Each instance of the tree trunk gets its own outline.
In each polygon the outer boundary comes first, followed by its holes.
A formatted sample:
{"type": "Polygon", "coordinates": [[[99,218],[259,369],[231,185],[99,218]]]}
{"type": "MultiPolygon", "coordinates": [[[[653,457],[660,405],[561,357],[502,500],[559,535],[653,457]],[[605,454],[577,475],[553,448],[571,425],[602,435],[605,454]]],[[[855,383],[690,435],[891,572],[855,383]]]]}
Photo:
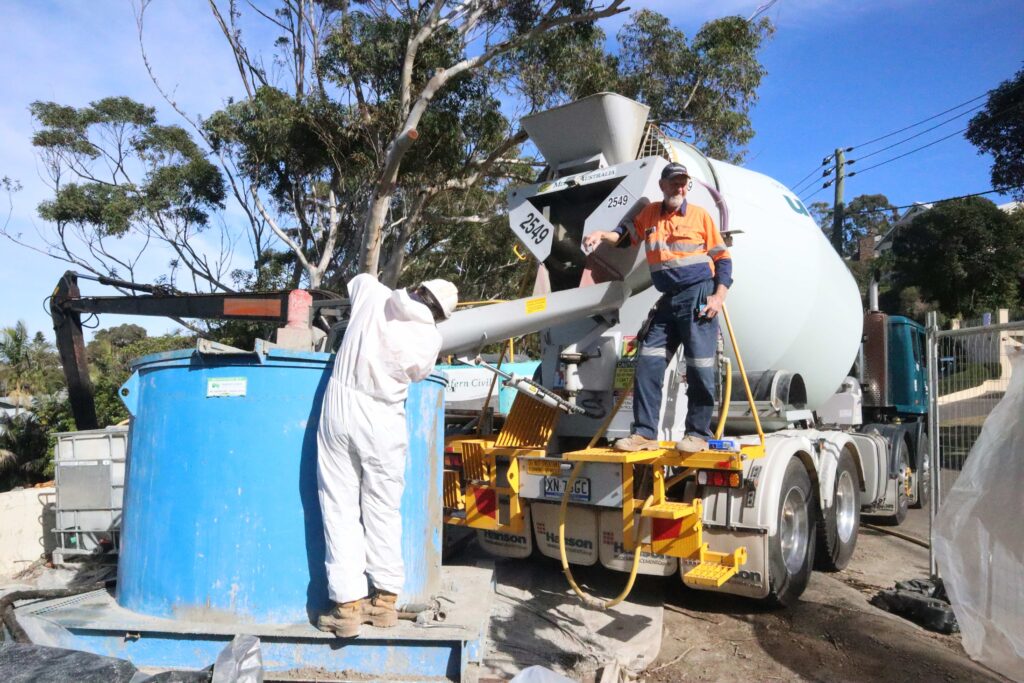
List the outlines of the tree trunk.
{"type": "Polygon", "coordinates": [[[419,226],[425,207],[433,195],[428,192],[421,192],[415,199],[412,209],[404,222],[400,226],[394,249],[388,261],[385,265],[381,279],[382,283],[393,289],[396,287],[404,266],[405,250],[412,235],[419,226]]]}
{"type": "Polygon", "coordinates": [[[369,273],[377,277],[379,268],[379,259],[382,237],[382,229],[385,222],[391,198],[391,192],[382,192],[378,190],[370,202],[369,209],[364,227],[360,258],[359,269],[361,273],[369,273]]]}

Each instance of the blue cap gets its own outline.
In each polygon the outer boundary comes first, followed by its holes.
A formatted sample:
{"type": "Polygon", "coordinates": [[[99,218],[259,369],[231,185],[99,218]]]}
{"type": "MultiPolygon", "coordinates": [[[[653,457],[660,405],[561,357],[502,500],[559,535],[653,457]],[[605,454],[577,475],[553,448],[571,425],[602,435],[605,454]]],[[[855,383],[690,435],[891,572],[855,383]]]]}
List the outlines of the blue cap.
{"type": "Polygon", "coordinates": [[[664,167],[661,173],[661,179],[665,180],[679,176],[683,176],[690,177],[686,167],[682,164],[673,162],[664,167]]]}

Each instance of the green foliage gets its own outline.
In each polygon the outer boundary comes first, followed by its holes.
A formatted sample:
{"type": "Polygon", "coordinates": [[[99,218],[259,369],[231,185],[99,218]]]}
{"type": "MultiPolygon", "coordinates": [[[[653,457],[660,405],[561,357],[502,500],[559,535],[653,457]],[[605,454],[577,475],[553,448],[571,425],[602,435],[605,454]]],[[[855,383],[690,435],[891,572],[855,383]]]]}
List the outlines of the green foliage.
{"type": "MultiPolygon", "coordinates": [[[[40,205],[40,215],[54,222],[62,239],[67,228],[86,236],[85,262],[108,252],[94,240],[137,233],[165,240],[178,254],[160,281],[172,285],[179,270],[212,289],[260,289],[307,286],[337,290],[364,265],[378,269],[387,285],[436,274],[450,275],[465,290],[489,296],[519,290],[519,272],[531,268],[512,259],[510,233],[500,217],[507,185],[532,181],[536,172],[520,157],[518,115],[609,89],[650,104],[653,119],[720,159],[738,160],[752,133],[748,114],[764,72],[756,53],[773,31],[770,22],[731,17],[709,22],[690,39],[655,11],[635,12],[610,48],[598,21],[574,18],[607,8],[590,0],[439,3],[441,22],[427,5],[399,6],[376,0],[355,3],[280,3],[262,15],[274,22],[273,55],[248,51],[237,28],[238,7],[219,15],[244,79],[246,96],[192,123],[212,153],[209,157],[184,128],[158,123],[154,109],[124,97],[103,99],[81,108],[37,101],[31,110],[41,128],[33,140],[55,181],[53,197],[40,205]],[[225,200],[225,174],[247,218],[254,265],[224,274],[206,266],[206,254],[196,251],[195,233],[212,225],[225,200]],[[396,161],[394,156],[410,126],[418,135],[396,161]],[[499,46],[498,57],[473,63],[473,58],[499,46]],[[416,53],[407,74],[403,68],[406,55],[416,53]],[[378,265],[376,251],[389,257],[378,265]]],[[[225,325],[214,330],[233,339],[250,338],[256,329],[225,325]]],[[[63,239],[49,244],[61,253],[63,239]]],[[[220,243],[237,242],[237,233],[220,243]]]]}
{"type": "Polygon", "coordinates": [[[711,156],[738,163],[743,157],[742,147],[754,136],[748,114],[756,99],[756,91],[766,71],[757,59],[757,51],[774,30],[768,19],[749,22],[737,15],[707,22],[689,42],[684,33],[670,25],[667,18],[650,10],[640,10],[620,32],[620,81],[623,93],[651,106],[651,117],[672,129],[689,132],[698,147],[711,156]]]}
{"type": "Polygon", "coordinates": [[[880,237],[885,235],[899,218],[899,212],[884,194],[858,195],[845,206],[843,228],[843,256],[853,256],[859,253],[860,241],[862,237],[880,237]]]}
{"type": "Polygon", "coordinates": [[[766,72],[756,56],[760,48],[775,30],[766,18],[752,23],[736,15],[707,22],[690,41],[684,32],[673,27],[666,16],[646,9],[635,12],[617,35],[618,50],[606,52],[604,32],[594,24],[571,25],[546,34],[505,58],[505,68],[514,78],[531,110],[604,91],[617,92],[649,105],[651,118],[669,131],[691,138],[702,151],[716,158],[737,162],[743,158],[743,147],[754,135],[748,112],[756,100],[756,91],[766,72]]]}
{"type": "Polygon", "coordinates": [[[39,331],[31,338],[24,322],[19,320],[15,326],[6,328],[0,332],[0,385],[2,392],[16,398],[25,407],[31,403],[31,397],[52,394],[64,386],[57,355],[52,346],[39,331]]]}
{"type": "MultiPolygon", "coordinates": [[[[842,233],[842,244],[841,255],[845,258],[853,258],[859,255],[861,237],[881,237],[888,233],[899,218],[899,211],[884,194],[858,195],[845,206],[842,233]]],[[[826,202],[820,201],[812,203],[808,209],[830,243],[832,239],[834,216],[832,205],[826,202]]]]}
{"type": "Polygon", "coordinates": [[[45,480],[48,470],[52,475],[52,467],[47,429],[32,413],[23,412],[15,415],[0,415],[0,492],[19,486],[31,485],[45,480]]]}
{"type": "Polygon", "coordinates": [[[131,376],[130,366],[133,361],[147,354],[184,349],[195,344],[195,338],[175,333],[153,337],[146,336],[143,329],[133,325],[123,325],[99,332],[87,347],[87,356],[90,362],[90,374],[94,387],[94,396],[98,422],[101,427],[117,424],[130,416],[118,396],[119,387],[131,376]]]}
{"type": "Polygon", "coordinates": [[[350,156],[354,146],[346,117],[352,115],[325,98],[294,98],[284,91],[270,86],[264,86],[257,89],[253,98],[233,103],[210,116],[205,122],[205,128],[214,150],[233,154],[240,168],[253,183],[268,190],[276,201],[287,207],[292,207],[296,192],[313,193],[318,189],[314,183],[329,181],[332,155],[362,164],[351,167],[353,172],[366,167],[369,159],[350,156]]]}
{"type": "Polygon", "coordinates": [[[524,99],[529,111],[536,111],[551,105],[605,91],[618,91],[620,87],[617,56],[605,52],[605,32],[591,22],[559,27],[508,53],[501,59],[496,67],[504,76],[497,80],[511,96],[524,99]],[[558,78],[552,78],[552,74],[558,74],[558,78]]]}
{"type": "Polygon", "coordinates": [[[990,174],[994,188],[1011,188],[1016,199],[1024,201],[1024,67],[1011,78],[1003,82],[990,93],[984,109],[971,119],[965,137],[979,149],[979,154],[989,153],[993,158],[990,174]]]}
{"type": "MultiPolygon", "coordinates": [[[[30,485],[53,477],[52,455],[57,433],[75,431],[74,421],[64,387],[64,380],[57,355],[48,341],[38,332],[30,341],[23,322],[7,329],[0,343],[0,373],[11,383],[11,368],[23,368],[22,377],[25,412],[11,418],[0,419],[0,492],[15,486],[30,485]]],[[[86,348],[99,426],[103,427],[120,423],[129,416],[118,396],[119,387],[129,378],[131,362],[144,355],[187,348],[195,344],[195,337],[179,334],[149,337],[143,327],[125,323],[115,327],[98,330],[86,348]]],[[[227,333],[229,343],[244,334],[243,327],[227,333]]]]}
{"type": "MultiPolygon", "coordinates": [[[[531,258],[521,262],[515,255],[513,248],[517,243],[504,215],[494,215],[492,202],[496,200],[483,190],[476,190],[476,200],[482,203],[480,214],[491,217],[482,224],[462,225],[450,222],[442,215],[429,217],[412,239],[409,248],[411,259],[400,280],[401,286],[411,286],[425,279],[444,278],[457,283],[462,301],[516,298],[523,296],[523,280],[536,272],[536,262],[531,258]]],[[[434,207],[440,212],[448,208],[452,198],[443,196],[434,207]]]]}
{"type": "Polygon", "coordinates": [[[972,315],[999,307],[1015,305],[1019,300],[1020,275],[1024,267],[1024,222],[1019,215],[1009,216],[985,198],[976,197],[942,203],[914,218],[908,226],[901,228],[894,241],[894,277],[900,286],[917,286],[926,299],[935,301],[947,316],[972,315]]]}
{"type": "Polygon", "coordinates": [[[207,223],[210,211],[224,207],[225,185],[221,174],[182,127],[157,125],[153,109],[125,97],[111,97],[77,108],[41,101],[33,102],[29,109],[41,128],[33,137],[33,144],[46,155],[53,175],[62,179],[55,187],[54,198],[41,203],[38,208],[41,217],[60,226],[68,224],[94,230],[101,236],[124,236],[137,224],[153,220],[170,220],[200,227],[207,223]],[[109,177],[102,177],[105,169],[110,170],[109,177]]]}

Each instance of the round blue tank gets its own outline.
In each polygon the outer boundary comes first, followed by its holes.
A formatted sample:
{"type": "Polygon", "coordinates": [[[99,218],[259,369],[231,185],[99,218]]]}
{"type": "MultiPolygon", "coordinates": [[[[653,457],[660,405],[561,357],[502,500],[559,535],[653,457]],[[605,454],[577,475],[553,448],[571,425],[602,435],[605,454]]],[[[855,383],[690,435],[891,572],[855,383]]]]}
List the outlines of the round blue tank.
{"type": "MultiPolygon", "coordinates": [[[[119,605],[141,613],[168,618],[287,624],[311,620],[328,606],[323,527],[317,492],[317,430],[322,398],[331,369],[331,355],[270,349],[249,354],[203,354],[190,350],[150,355],[135,362],[133,375],[122,388],[122,399],[133,416],[123,514],[117,589],[119,605]]],[[[441,543],[441,502],[444,378],[437,375],[411,386],[407,406],[410,450],[405,473],[406,486],[402,502],[403,542],[406,580],[400,602],[411,605],[425,604],[440,587],[441,543]]]]}

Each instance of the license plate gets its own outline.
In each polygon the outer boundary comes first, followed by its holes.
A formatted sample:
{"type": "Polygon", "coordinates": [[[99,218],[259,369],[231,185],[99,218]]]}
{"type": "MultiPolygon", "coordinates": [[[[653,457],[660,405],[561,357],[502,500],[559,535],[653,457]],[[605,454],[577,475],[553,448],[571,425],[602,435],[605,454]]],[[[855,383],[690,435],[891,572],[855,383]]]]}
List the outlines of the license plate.
{"type": "MultiPolygon", "coordinates": [[[[560,499],[564,494],[568,481],[568,477],[557,477],[545,476],[543,486],[544,497],[549,498],[556,498],[560,499]]],[[[577,478],[573,483],[573,488],[570,494],[570,500],[581,502],[590,502],[590,478],[577,478]]]]}

